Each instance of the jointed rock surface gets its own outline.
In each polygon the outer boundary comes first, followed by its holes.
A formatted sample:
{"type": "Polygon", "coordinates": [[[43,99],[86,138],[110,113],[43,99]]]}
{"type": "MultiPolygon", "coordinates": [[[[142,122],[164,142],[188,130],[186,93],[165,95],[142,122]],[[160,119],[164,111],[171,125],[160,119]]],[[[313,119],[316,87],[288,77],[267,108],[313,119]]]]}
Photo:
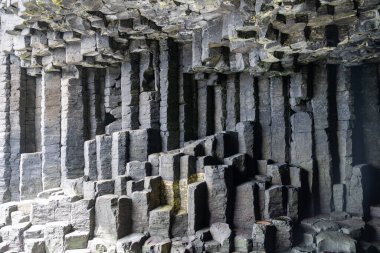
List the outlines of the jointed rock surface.
{"type": "Polygon", "coordinates": [[[0,0],[0,252],[51,253],[110,253],[295,252],[378,252],[380,248],[380,122],[380,2],[376,0],[140,0],[0,0]]]}

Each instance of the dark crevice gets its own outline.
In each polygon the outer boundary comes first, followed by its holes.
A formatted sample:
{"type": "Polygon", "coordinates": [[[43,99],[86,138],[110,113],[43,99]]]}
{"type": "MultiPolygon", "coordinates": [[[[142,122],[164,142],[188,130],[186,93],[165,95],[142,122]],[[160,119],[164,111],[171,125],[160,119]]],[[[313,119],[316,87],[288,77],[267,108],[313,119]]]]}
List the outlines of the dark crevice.
{"type": "Polygon", "coordinates": [[[338,124],[337,126],[338,121],[337,102],[336,98],[337,86],[337,65],[327,64],[328,94],[327,100],[328,98],[328,114],[329,130],[328,128],[329,147],[332,161],[331,165],[332,171],[332,183],[336,184],[340,183],[340,173],[339,169],[340,165],[339,152],[337,130],[338,132],[338,124]]]}
{"type": "Polygon", "coordinates": [[[352,88],[354,99],[354,111],[355,119],[353,131],[352,136],[352,142],[353,164],[360,164],[365,162],[364,155],[364,148],[363,125],[363,113],[361,112],[361,108],[364,104],[364,98],[362,97],[361,78],[361,66],[356,66],[351,68],[351,76],[352,88]]]}
{"type": "Polygon", "coordinates": [[[328,47],[336,47],[339,42],[339,30],[337,25],[329,25],[325,27],[325,31],[326,45],[328,47]]]}
{"type": "Polygon", "coordinates": [[[288,163],[290,162],[290,153],[291,133],[291,126],[290,121],[291,113],[292,113],[290,104],[289,99],[290,95],[289,91],[290,85],[290,77],[285,75],[282,79],[283,84],[284,104],[284,111],[285,131],[285,162],[288,163]]]}

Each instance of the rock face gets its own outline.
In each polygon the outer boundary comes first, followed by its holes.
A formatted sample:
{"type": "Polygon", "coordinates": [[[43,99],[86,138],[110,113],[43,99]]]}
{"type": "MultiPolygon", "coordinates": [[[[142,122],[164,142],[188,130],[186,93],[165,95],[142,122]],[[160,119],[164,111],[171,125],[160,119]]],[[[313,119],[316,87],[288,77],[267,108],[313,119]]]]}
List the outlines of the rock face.
{"type": "Polygon", "coordinates": [[[375,0],[304,1],[150,0],[129,1],[117,0],[0,0],[0,252],[136,252],[348,252],[380,250],[380,190],[376,185],[380,180],[380,99],[379,2],[375,0]]]}

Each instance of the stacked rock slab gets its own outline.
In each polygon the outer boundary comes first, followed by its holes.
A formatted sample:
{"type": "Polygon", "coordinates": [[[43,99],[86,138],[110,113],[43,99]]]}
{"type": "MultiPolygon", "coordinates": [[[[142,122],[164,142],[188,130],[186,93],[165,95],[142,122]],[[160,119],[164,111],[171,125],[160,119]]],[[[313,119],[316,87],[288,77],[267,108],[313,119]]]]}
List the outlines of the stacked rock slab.
{"type": "Polygon", "coordinates": [[[380,179],[380,111],[379,2],[375,0],[353,1],[242,1],[166,0],[161,1],[69,0],[1,0],[0,5],[0,252],[137,252],[372,252],[380,249],[380,195],[376,184],[380,179]]]}

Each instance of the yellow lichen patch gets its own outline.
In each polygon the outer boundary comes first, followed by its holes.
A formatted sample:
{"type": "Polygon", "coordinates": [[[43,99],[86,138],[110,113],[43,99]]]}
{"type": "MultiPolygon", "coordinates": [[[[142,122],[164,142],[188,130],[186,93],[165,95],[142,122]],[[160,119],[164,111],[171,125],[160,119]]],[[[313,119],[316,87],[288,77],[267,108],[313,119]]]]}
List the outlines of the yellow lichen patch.
{"type": "Polygon", "coordinates": [[[194,174],[188,177],[188,184],[190,184],[198,181],[198,175],[196,174],[194,174]]]}
{"type": "Polygon", "coordinates": [[[161,202],[172,206],[173,208],[173,212],[175,213],[180,209],[181,205],[181,197],[180,190],[179,181],[175,181],[175,182],[163,180],[162,182],[161,193],[161,202]]]}
{"type": "Polygon", "coordinates": [[[197,176],[197,181],[203,181],[204,179],[204,173],[198,173],[197,176]]]}
{"type": "Polygon", "coordinates": [[[52,1],[55,5],[60,6],[62,5],[63,0],[52,0],[52,1]]]}

